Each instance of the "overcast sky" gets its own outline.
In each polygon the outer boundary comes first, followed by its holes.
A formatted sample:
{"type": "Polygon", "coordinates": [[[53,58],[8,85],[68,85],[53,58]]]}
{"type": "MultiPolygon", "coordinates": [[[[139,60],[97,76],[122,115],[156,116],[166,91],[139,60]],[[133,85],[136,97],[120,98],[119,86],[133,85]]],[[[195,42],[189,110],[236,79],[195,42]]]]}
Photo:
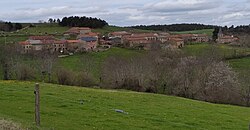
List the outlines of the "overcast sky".
{"type": "Polygon", "coordinates": [[[73,16],[71,15],[98,17],[105,20],[112,25],[124,26],[144,24],[148,25],[151,24],[162,24],[185,23],[199,23],[221,25],[239,25],[241,24],[250,25],[250,0],[1,0],[0,3],[1,6],[0,11],[0,20],[18,22],[36,22],[39,20],[46,20],[49,18],[61,18],[65,16],[73,16]]]}

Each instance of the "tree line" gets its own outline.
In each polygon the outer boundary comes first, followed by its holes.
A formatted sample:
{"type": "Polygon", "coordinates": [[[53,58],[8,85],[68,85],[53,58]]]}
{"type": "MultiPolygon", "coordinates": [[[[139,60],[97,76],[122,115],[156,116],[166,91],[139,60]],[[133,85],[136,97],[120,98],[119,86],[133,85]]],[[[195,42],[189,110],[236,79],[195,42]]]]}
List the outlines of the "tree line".
{"type": "Polygon", "coordinates": [[[72,16],[70,17],[64,17],[59,23],[60,26],[78,27],[84,27],[97,28],[101,28],[109,24],[105,21],[97,18],[87,17],[83,16],[83,17],[76,16],[72,16]]]}
{"type": "Polygon", "coordinates": [[[170,25],[144,25],[132,26],[128,28],[133,28],[147,30],[162,31],[189,31],[196,30],[209,29],[213,29],[218,26],[211,25],[197,24],[174,24],[170,25]]]}
{"type": "Polygon", "coordinates": [[[4,21],[0,22],[0,31],[3,31],[7,32],[19,30],[23,28],[22,25],[23,24],[18,23],[14,23],[14,24],[10,22],[2,22],[4,21]]]}
{"type": "Polygon", "coordinates": [[[243,34],[250,34],[250,24],[248,25],[241,25],[234,27],[233,25],[230,27],[225,26],[225,27],[222,28],[225,33],[234,34],[235,35],[240,34],[238,35],[243,34]]]}

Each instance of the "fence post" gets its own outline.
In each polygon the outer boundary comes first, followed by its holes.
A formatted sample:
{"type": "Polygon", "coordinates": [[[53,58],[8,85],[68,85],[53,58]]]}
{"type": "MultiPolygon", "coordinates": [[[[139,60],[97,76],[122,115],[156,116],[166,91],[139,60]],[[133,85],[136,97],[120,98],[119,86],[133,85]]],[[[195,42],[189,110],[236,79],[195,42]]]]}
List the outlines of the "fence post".
{"type": "Polygon", "coordinates": [[[35,93],[34,91],[35,95],[35,121],[37,126],[40,126],[40,98],[39,85],[37,82],[35,85],[35,93]]]}

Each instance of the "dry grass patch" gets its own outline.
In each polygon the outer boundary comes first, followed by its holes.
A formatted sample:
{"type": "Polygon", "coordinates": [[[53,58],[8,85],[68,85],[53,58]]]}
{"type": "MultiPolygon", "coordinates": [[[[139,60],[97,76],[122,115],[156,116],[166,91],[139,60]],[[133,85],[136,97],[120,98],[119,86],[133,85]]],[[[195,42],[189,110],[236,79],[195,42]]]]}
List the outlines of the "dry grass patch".
{"type": "Polygon", "coordinates": [[[0,119],[0,130],[23,130],[19,125],[11,121],[7,121],[3,119],[0,119]]]}

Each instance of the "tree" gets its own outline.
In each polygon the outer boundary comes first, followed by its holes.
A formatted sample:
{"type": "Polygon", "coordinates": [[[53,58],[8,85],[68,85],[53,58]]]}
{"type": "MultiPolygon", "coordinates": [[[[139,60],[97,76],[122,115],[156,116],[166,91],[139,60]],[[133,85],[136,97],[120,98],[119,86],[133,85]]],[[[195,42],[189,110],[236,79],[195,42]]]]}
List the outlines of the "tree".
{"type": "Polygon", "coordinates": [[[214,41],[217,39],[218,39],[219,28],[217,27],[216,27],[213,32],[213,36],[212,37],[214,41]]]}
{"type": "Polygon", "coordinates": [[[48,22],[51,23],[53,23],[53,19],[51,18],[49,18],[48,22]]]}
{"type": "Polygon", "coordinates": [[[56,64],[57,60],[57,55],[55,54],[53,54],[48,51],[44,50],[44,51],[36,53],[35,56],[35,58],[36,56],[38,60],[37,63],[38,67],[37,67],[40,71],[41,77],[42,75],[42,79],[44,82],[47,75],[48,79],[48,82],[51,83],[52,81],[52,76],[54,68],[54,64],[56,64]]]}
{"type": "Polygon", "coordinates": [[[76,16],[72,16],[70,17],[64,17],[59,24],[61,26],[79,27],[84,27],[97,28],[101,28],[109,24],[105,21],[100,19],[88,17],[83,16],[83,17],[76,16]]]}
{"type": "Polygon", "coordinates": [[[57,19],[57,23],[60,23],[62,21],[59,19],[57,19]]]}
{"type": "Polygon", "coordinates": [[[18,23],[15,23],[15,29],[18,30],[22,29],[22,24],[18,23]]]}

